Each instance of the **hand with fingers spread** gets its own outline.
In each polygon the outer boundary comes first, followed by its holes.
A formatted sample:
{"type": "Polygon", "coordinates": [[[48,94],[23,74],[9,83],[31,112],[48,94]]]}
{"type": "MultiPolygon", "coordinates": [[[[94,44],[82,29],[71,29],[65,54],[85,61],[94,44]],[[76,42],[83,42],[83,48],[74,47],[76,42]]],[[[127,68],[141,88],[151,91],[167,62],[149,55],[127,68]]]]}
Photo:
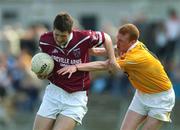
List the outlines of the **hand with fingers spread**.
{"type": "Polygon", "coordinates": [[[69,78],[70,78],[72,74],[76,72],[78,69],[76,65],[71,65],[67,66],[63,68],[62,68],[56,72],[60,75],[64,75],[69,73],[68,79],[69,78]]]}

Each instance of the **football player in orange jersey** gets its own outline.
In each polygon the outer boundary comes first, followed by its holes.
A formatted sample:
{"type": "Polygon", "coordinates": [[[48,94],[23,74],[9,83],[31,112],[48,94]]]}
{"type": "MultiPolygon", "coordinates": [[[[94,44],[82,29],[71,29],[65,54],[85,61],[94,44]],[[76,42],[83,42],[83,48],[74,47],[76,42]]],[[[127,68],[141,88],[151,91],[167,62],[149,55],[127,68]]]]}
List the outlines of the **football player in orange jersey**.
{"type": "MultiPolygon", "coordinates": [[[[142,42],[138,41],[139,35],[139,30],[135,25],[131,24],[125,24],[119,28],[117,36],[117,45],[119,57],[116,60],[119,65],[118,70],[121,70],[128,75],[128,79],[136,90],[134,97],[128,109],[122,124],[120,130],[138,130],[139,126],[143,124],[142,130],[159,130],[163,122],[170,122],[170,114],[174,106],[175,102],[175,96],[172,84],[165,71],[164,68],[156,56],[151,53],[142,42]]],[[[77,71],[85,71],[104,70],[108,70],[108,61],[97,61],[83,64],[78,64],[66,67],[59,70],[58,74],[64,75],[67,74],[71,75],[77,71]]]]}

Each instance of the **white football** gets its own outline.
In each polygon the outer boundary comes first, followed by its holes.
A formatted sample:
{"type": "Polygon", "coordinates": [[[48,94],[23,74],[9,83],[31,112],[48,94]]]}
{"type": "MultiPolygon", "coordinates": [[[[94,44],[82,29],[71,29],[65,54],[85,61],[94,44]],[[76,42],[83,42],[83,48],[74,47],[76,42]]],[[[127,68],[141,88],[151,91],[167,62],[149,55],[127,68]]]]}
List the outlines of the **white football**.
{"type": "Polygon", "coordinates": [[[51,56],[45,53],[41,52],[36,54],[32,57],[31,64],[31,69],[34,73],[42,75],[46,75],[45,76],[50,74],[53,70],[54,66],[54,61],[51,56]]]}

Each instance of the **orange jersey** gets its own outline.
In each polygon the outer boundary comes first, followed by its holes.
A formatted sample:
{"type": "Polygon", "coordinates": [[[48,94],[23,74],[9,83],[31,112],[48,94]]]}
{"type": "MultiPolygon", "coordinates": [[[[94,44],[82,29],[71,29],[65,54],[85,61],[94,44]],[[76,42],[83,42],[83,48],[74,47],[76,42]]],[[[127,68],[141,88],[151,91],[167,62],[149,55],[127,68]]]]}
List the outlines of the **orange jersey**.
{"type": "Polygon", "coordinates": [[[117,62],[120,66],[122,70],[126,73],[127,73],[129,79],[131,83],[134,87],[142,92],[151,94],[153,93],[157,93],[169,90],[172,86],[172,84],[165,71],[162,65],[158,59],[148,50],[144,44],[138,41],[137,40],[136,46],[130,50],[119,58],[118,57],[117,62]]]}

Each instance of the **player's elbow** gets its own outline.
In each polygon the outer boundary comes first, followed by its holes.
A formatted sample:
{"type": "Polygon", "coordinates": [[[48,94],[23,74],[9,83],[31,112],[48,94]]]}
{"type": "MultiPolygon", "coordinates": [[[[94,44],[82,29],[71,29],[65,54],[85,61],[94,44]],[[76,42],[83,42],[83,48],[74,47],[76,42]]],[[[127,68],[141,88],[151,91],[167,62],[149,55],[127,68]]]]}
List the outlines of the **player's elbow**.
{"type": "Polygon", "coordinates": [[[112,44],[112,41],[110,35],[106,33],[104,33],[105,39],[105,44],[111,42],[112,44]]]}

